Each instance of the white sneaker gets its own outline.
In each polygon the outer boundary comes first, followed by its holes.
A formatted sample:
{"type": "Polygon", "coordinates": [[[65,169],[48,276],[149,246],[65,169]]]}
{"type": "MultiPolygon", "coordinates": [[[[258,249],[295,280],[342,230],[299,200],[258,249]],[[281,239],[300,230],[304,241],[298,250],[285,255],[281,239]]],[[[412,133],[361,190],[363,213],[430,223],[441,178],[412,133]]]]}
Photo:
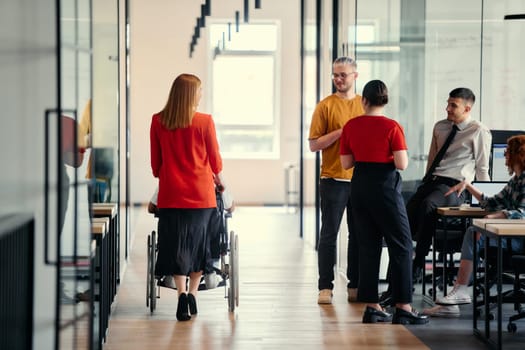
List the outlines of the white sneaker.
{"type": "Polygon", "coordinates": [[[219,283],[218,278],[218,277],[215,271],[211,272],[213,273],[209,273],[204,276],[204,278],[205,284],[207,289],[213,289],[217,287],[219,283]]]}
{"type": "Polygon", "coordinates": [[[332,290],[330,289],[324,289],[320,291],[318,297],[318,304],[332,304],[332,290]]]}
{"type": "Polygon", "coordinates": [[[437,298],[435,303],[441,305],[456,305],[467,304],[471,303],[471,297],[468,291],[468,287],[460,285],[455,285],[453,289],[447,296],[443,297],[437,298]]]}
{"type": "Polygon", "coordinates": [[[424,309],[422,312],[425,315],[436,317],[459,317],[460,315],[460,310],[458,305],[438,305],[431,308],[424,309]]]}

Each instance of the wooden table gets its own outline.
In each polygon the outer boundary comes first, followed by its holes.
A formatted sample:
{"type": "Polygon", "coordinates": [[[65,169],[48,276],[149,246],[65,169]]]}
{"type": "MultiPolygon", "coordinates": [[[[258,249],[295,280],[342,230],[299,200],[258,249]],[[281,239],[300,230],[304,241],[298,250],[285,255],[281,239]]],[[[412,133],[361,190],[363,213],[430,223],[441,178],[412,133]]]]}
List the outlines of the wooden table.
{"type": "MultiPolygon", "coordinates": [[[[525,236],[525,220],[493,219],[474,220],[473,224],[477,231],[486,237],[484,244],[485,248],[485,260],[487,260],[487,255],[490,239],[496,239],[497,245],[496,273],[497,303],[497,314],[496,318],[497,322],[497,338],[495,342],[491,337],[490,330],[490,318],[488,317],[490,304],[490,292],[486,290],[484,297],[485,319],[485,325],[484,332],[478,329],[477,322],[476,301],[473,302],[473,325],[474,333],[493,348],[502,349],[502,256],[502,248],[501,243],[503,238],[513,238],[525,236]]],[[[474,258],[473,256],[474,265],[476,268],[477,256],[477,249],[474,249],[474,258]]],[[[484,283],[486,287],[488,284],[488,277],[485,272],[484,283]]],[[[474,278],[474,290],[476,290],[476,278],[474,278]]]]}

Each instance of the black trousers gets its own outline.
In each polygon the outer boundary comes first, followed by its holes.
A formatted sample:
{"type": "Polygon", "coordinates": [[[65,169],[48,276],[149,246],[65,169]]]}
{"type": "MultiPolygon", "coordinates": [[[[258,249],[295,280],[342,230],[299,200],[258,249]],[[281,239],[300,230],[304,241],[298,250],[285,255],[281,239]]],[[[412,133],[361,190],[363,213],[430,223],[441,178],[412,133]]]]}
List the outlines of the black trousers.
{"type": "Polygon", "coordinates": [[[352,183],[327,178],[320,180],[320,190],[322,225],[318,245],[318,269],[319,273],[318,286],[319,290],[326,289],[333,289],[334,273],[334,269],[337,254],[336,247],[338,234],[345,209],[349,235],[347,243],[347,268],[348,288],[357,288],[358,284],[358,250],[356,234],[354,233],[352,211],[350,201],[352,183]]]}
{"type": "Polygon", "coordinates": [[[441,177],[435,177],[429,181],[420,185],[413,196],[409,200],[406,207],[409,220],[412,238],[416,243],[416,248],[414,262],[414,266],[423,266],[425,257],[428,255],[436,227],[437,216],[436,211],[437,207],[457,206],[463,203],[465,199],[465,191],[459,197],[454,193],[446,197],[443,195],[453,186],[460,181],[449,178],[441,177]]]}
{"type": "Polygon", "coordinates": [[[358,162],[354,168],[353,183],[351,198],[354,222],[357,234],[359,246],[359,274],[358,301],[377,304],[378,300],[379,271],[383,237],[385,240],[389,251],[391,271],[391,287],[394,303],[412,303],[412,244],[409,225],[404,202],[401,194],[402,182],[401,176],[392,164],[358,162]]]}

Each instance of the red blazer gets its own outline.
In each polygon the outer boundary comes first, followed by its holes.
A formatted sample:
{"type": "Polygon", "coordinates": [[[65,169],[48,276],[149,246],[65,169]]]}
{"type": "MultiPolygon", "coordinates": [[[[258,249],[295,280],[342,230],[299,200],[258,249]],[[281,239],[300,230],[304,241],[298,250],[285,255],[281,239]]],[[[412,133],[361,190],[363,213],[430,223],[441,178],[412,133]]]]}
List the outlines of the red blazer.
{"type": "Polygon", "coordinates": [[[210,115],[196,112],[194,116],[190,127],[171,130],[166,129],[161,123],[159,114],[153,115],[150,130],[151,164],[153,175],[159,178],[158,208],[209,208],[216,207],[216,199],[213,179],[213,175],[222,172],[222,160],[219,150],[214,123],[210,115]]]}

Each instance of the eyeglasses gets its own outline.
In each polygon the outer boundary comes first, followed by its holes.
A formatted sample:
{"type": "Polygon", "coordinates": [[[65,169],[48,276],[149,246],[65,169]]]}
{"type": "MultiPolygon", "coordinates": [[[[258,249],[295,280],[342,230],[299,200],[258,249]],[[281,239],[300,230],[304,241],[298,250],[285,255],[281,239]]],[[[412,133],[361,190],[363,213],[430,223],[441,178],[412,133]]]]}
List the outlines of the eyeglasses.
{"type": "Polygon", "coordinates": [[[348,73],[332,73],[332,79],[335,79],[340,78],[345,79],[350,76],[354,74],[355,74],[355,72],[352,72],[348,73]]]}

